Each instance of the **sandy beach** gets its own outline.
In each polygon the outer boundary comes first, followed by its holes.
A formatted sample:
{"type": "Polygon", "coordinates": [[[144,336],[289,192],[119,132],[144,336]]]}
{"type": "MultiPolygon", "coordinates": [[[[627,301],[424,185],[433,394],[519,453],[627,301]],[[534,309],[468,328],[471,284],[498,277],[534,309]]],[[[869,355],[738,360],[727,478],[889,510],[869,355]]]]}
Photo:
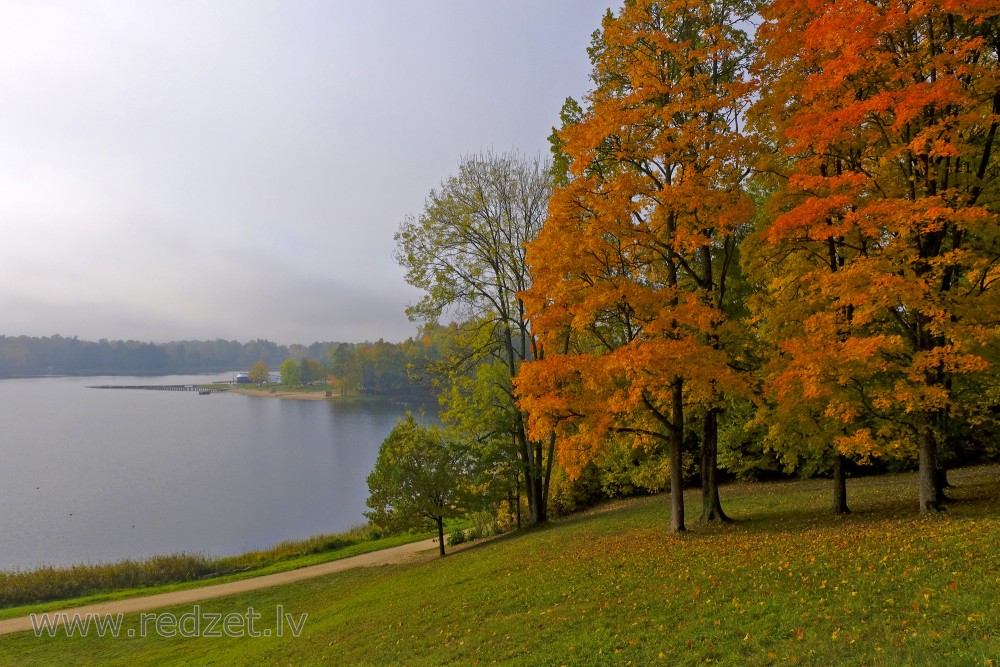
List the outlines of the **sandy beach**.
{"type": "Polygon", "coordinates": [[[301,390],[297,391],[277,387],[269,388],[263,388],[249,387],[245,385],[232,385],[229,391],[233,393],[238,393],[252,396],[301,400],[310,400],[319,401],[344,398],[335,392],[332,396],[327,397],[323,391],[305,391],[301,390]]]}

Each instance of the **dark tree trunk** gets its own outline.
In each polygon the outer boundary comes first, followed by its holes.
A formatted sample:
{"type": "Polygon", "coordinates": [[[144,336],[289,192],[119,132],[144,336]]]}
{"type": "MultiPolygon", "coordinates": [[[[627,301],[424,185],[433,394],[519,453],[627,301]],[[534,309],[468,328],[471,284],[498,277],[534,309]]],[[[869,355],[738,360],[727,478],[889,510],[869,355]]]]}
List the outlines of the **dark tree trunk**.
{"type": "Polygon", "coordinates": [[[833,488],[834,494],[833,509],[835,514],[841,515],[850,513],[847,500],[847,493],[845,467],[846,460],[844,456],[838,452],[835,451],[833,465],[833,488]]]}
{"type": "MultiPolygon", "coordinates": [[[[529,510],[529,520],[531,525],[535,525],[546,520],[542,491],[541,470],[540,461],[536,461],[535,445],[529,441],[525,429],[523,416],[520,411],[515,408],[515,436],[518,446],[519,456],[522,461],[524,469],[525,487],[529,510]]],[[[514,347],[513,334],[508,324],[503,327],[503,340],[506,353],[506,359],[508,374],[512,380],[517,377],[519,365],[519,357],[514,347]]],[[[540,450],[536,456],[540,459],[540,450]]]]}
{"type": "Polygon", "coordinates": [[[546,497],[546,487],[543,477],[544,473],[542,463],[542,447],[540,443],[533,443],[528,439],[524,425],[523,416],[518,412],[515,438],[518,445],[519,456],[522,460],[524,477],[524,484],[528,505],[530,526],[547,522],[546,497]]]}
{"type": "Polygon", "coordinates": [[[718,451],[718,410],[710,409],[705,416],[703,424],[701,455],[701,477],[702,511],[700,520],[704,522],[716,521],[725,522],[731,521],[722,508],[719,496],[717,459],[718,451]]]}
{"type": "Polygon", "coordinates": [[[683,382],[680,378],[674,381],[672,389],[672,425],[669,443],[670,476],[671,518],[671,532],[676,533],[685,531],[684,512],[682,455],[683,433],[683,382]]]}
{"type": "Polygon", "coordinates": [[[516,516],[517,528],[520,530],[522,526],[521,511],[521,488],[519,476],[517,476],[516,480],[516,506],[516,516]]]}
{"type": "Polygon", "coordinates": [[[920,439],[918,447],[918,459],[919,511],[924,512],[939,511],[942,507],[939,497],[941,493],[936,464],[936,457],[937,441],[933,426],[935,420],[933,414],[928,414],[920,434],[920,439]]]}
{"type": "Polygon", "coordinates": [[[524,479],[524,488],[528,505],[529,515],[529,525],[537,524],[539,518],[538,497],[536,493],[536,481],[538,476],[534,470],[534,457],[532,451],[531,444],[528,440],[522,423],[517,425],[516,439],[518,446],[519,458],[521,459],[524,479]]]}
{"type": "Polygon", "coordinates": [[[937,495],[937,500],[940,506],[949,500],[944,490],[952,487],[948,480],[947,475],[948,471],[946,466],[939,461],[936,463],[937,495]]]}
{"type": "Polygon", "coordinates": [[[439,552],[440,557],[445,555],[445,545],[443,527],[443,518],[439,517],[436,520],[438,532],[439,552]]]}
{"type": "Polygon", "coordinates": [[[546,500],[544,492],[542,456],[542,447],[540,443],[533,443],[532,478],[533,493],[532,494],[535,499],[535,504],[532,510],[532,525],[537,525],[547,522],[547,517],[546,500]]]}

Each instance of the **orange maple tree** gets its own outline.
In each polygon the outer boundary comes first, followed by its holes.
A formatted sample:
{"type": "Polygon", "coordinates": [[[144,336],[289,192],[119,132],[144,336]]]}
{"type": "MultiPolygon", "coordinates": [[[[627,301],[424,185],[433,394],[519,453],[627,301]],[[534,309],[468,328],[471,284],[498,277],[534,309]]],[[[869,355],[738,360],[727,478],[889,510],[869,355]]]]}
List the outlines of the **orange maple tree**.
{"type": "Polygon", "coordinates": [[[776,213],[761,234],[761,250],[776,258],[770,283],[774,307],[768,311],[780,355],[771,380],[779,401],[790,392],[822,401],[822,415],[842,425],[835,442],[840,453],[868,456],[891,449],[918,452],[920,510],[937,509],[941,500],[938,450],[970,401],[960,392],[993,380],[988,370],[1000,323],[1000,249],[995,141],[1000,114],[1000,6],[993,0],[928,0],[916,3],[887,0],[775,0],[762,11],[766,21],[759,30],[761,95],[755,111],[758,122],[781,155],[772,167],[786,177],[772,203],[776,213]]]}
{"type": "Polygon", "coordinates": [[[536,438],[553,430],[560,433],[558,455],[564,466],[575,471],[599,454],[611,436],[632,436],[636,446],[668,448],[673,531],[684,530],[681,456],[686,406],[697,406],[708,456],[704,518],[724,518],[714,478],[717,419],[728,393],[747,391],[744,376],[734,366],[734,341],[741,340],[730,311],[727,277],[736,267],[737,235],[748,221],[752,207],[742,188],[744,173],[740,159],[748,140],[737,128],[751,88],[744,77],[749,41],[740,23],[753,12],[750,3],[635,0],[605,18],[590,50],[595,86],[584,109],[569,102],[555,144],[568,171],[550,202],[549,216],[537,240],[527,247],[533,283],[524,296],[526,309],[547,349],[567,351],[525,365],[517,382],[521,406],[529,413],[529,428],[536,438]]]}

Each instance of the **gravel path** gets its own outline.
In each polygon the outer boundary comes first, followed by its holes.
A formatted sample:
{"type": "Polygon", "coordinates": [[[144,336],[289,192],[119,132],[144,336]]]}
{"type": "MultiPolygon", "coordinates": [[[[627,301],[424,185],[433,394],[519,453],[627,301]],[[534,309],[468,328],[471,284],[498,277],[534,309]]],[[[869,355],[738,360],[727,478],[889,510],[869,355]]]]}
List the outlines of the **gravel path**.
{"type": "MultiPolygon", "coordinates": [[[[395,564],[417,560],[429,560],[437,555],[437,540],[430,539],[372,552],[338,560],[284,572],[225,583],[159,594],[100,603],[61,610],[51,610],[49,614],[68,614],[71,618],[77,613],[82,618],[88,615],[113,615],[139,612],[171,606],[192,603],[223,596],[246,592],[268,587],[286,584],[358,567],[395,564]],[[432,549],[432,554],[422,553],[432,549]]],[[[0,635],[33,630],[31,616],[0,620],[0,635]]]]}

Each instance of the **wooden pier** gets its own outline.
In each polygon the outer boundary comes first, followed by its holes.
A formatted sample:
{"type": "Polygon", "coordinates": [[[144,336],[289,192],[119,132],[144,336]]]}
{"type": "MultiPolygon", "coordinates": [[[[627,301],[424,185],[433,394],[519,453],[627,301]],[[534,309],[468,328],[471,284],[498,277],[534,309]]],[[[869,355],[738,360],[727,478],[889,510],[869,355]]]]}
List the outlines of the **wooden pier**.
{"type": "Polygon", "coordinates": [[[220,393],[228,391],[229,387],[222,387],[199,385],[111,385],[91,386],[88,388],[107,389],[136,390],[171,391],[180,391],[197,392],[201,394],[220,393]]]}

